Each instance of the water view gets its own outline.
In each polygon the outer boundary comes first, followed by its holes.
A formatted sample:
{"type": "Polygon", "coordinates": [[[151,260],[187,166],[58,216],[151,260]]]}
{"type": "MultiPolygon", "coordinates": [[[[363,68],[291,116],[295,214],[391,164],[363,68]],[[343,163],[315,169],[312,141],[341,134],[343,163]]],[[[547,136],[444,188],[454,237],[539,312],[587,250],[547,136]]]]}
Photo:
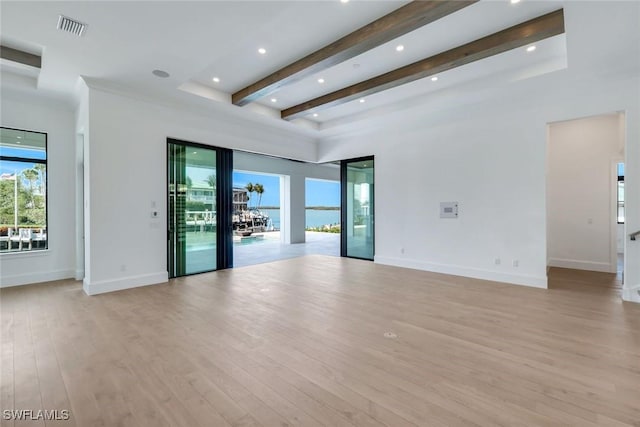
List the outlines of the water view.
{"type": "MultiPolygon", "coordinates": [[[[326,225],[334,225],[340,223],[340,210],[306,209],[305,215],[306,217],[306,228],[322,227],[326,225]]],[[[280,209],[260,209],[270,217],[275,228],[280,230],[280,209]]]]}

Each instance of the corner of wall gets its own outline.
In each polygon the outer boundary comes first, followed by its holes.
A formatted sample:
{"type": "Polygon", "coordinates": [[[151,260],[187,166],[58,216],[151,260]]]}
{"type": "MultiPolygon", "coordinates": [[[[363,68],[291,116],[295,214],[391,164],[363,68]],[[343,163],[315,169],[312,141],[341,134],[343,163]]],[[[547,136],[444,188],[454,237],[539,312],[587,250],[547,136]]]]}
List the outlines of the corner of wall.
{"type": "Polygon", "coordinates": [[[640,284],[630,287],[623,287],[622,292],[622,298],[624,301],[631,302],[640,303],[640,284]]]}
{"type": "Polygon", "coordinates": [[[380,264],[414,269],[457,276],[469,277],[477,279],[531,287],[546,289],[548,288],[547,277],[539,277],[535,276],[511,274],[479,269],[453,265],[449,265],[433,263],[416,260],[411,260],[388,257],[376,256],[374,262],[380,264]]]}
{"type": "Polygon", "coordinates": [[[121,278],[113,280],[105,280],[91,283],[86,277],[83,281],[83,290],[88,295],[94,295],[128,289],[145,286],[164,283],[168,282],[168,272],[164,271],[155,273],[121,278]]]}

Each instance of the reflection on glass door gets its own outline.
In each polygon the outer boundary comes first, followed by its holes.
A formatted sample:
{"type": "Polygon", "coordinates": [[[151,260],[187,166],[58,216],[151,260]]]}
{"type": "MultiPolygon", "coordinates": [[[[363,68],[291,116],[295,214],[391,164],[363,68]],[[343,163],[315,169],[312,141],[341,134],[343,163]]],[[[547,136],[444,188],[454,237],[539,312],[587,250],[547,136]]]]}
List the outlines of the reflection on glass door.
{"type": "Polygon", "coordinates": [[[215,270],[217,266],[217,228],[218,222],[216,204],[217,183],[216,150],[174,142],[169,142],[168,147],[168,219],[169,243],[168,248],[169,276],[174,277],[215,270]]]}
{"type": "Polygon", "coordinates": [[[374,161],[373,157],[362,158],[342,161],[341,166],[342,207],[341,250],[342,256],[371,260],[374,258],[374,161]]]}

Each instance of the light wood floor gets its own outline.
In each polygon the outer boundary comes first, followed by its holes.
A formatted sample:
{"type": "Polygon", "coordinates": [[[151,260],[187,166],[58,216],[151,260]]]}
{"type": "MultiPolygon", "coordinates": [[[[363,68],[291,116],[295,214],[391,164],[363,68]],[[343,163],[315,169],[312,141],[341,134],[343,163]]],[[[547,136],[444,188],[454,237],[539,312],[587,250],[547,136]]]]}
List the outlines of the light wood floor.
{"type": "Polygon", "coordinates": [[[1,409],[70,409],[72,420],[54,425],[99,426],[391,426],[605,426],[640,425],[640,305],[620,302],[616,289],[585,273],[553,268],[550,290],[541,290],[383,266],[364,261],[318,256],[311,256],[175,280],[170,283],[91,297],[84,295],[78,282],[67,281],[1,290],[1,409]],[[395,333],[397,338],[384,338],[385,331],[395,333]]]}

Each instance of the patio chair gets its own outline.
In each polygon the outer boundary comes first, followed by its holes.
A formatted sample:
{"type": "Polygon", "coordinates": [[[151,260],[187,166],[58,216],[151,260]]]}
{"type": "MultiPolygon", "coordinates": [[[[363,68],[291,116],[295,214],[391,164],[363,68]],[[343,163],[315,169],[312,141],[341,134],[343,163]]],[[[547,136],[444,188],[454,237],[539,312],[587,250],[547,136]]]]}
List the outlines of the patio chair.
{"type": "Polygon", "coordinates": [[[13,234],[13,229],[9,228],[8,228],[6,236],[0,236],[0,249],[2,249],[3,243],[6,242],[7,244],[7,250],[10,250],[11,248],[11,238],[13,234]]]}
{"type": "Polygon", "coordinates": [[[32,248],[32,229],[28,228],[20,228],[17,235],[10,237],[10,245],[9,249],[11,249],[14,242],[18,242],[18,250],[23,250],[23,243],[28,243],[28,249],[31,250],[32,248]]]}

